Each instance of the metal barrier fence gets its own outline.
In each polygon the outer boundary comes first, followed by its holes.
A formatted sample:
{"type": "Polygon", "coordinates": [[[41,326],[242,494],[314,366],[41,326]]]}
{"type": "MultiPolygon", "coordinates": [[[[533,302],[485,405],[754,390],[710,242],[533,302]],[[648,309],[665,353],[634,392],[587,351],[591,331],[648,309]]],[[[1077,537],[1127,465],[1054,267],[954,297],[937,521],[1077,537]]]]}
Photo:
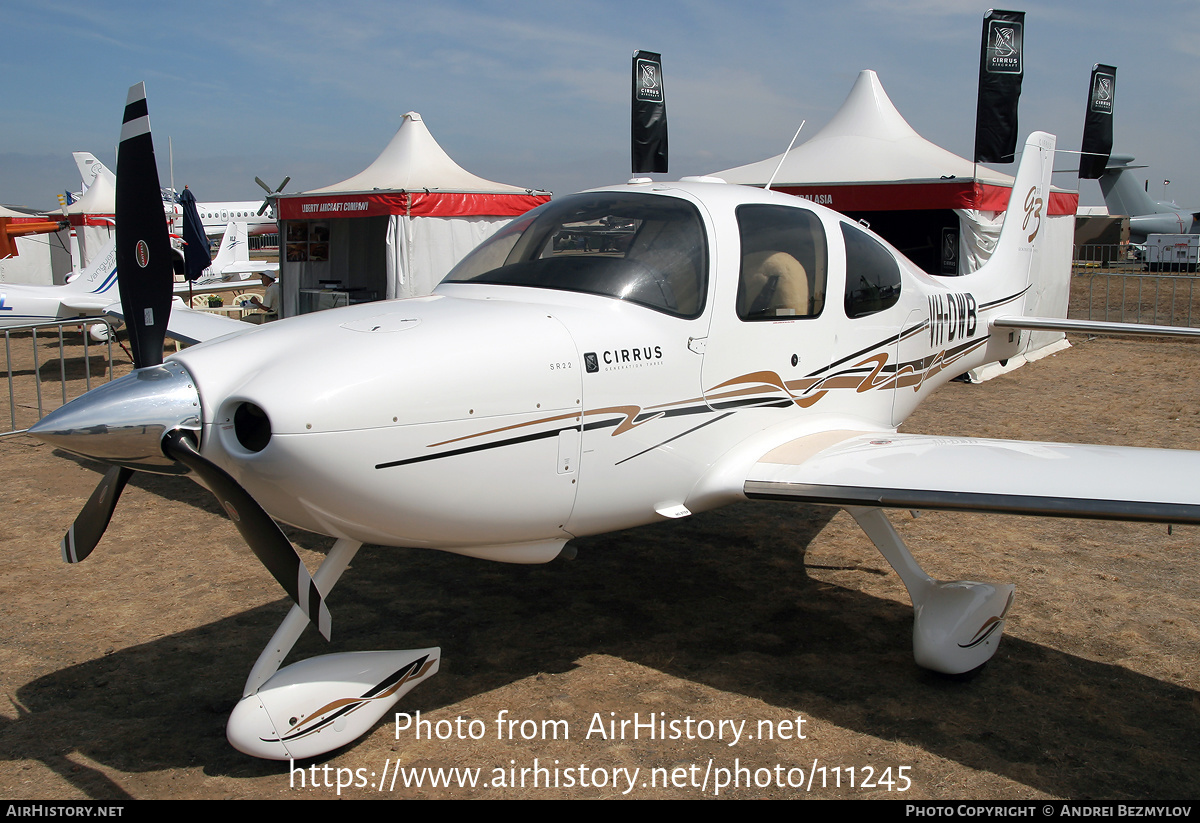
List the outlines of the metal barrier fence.
{"type": "Polygon", "coordinates": [[[46,414],[92,388],[93,380],[100,382],[101,374],[93,374],[94,370],[103,373],[105,383],[113,378],[112,342],[115,336],[112,322],[104,318],[89,318],[85,322],[78,318],[70,320],[38,322],[4,329],[8,409],[8,430],[0,429],[0,437],[22,433],[46,414]],[[53,356],[44,360],[40,349],[48,338],[52,347],[56,345],[58,367],[52,368],[53,356]],[[79,326],[81,342],[68,342],[67,329],[79,326]],[[93,342],[91,332],[96,326],[103,327],[104,342],[93,342]],[[92,367],[93,350],[98,350],[103,358],[99,368],[92,367]],[[26,338],[31,342],[31,353],[23,349],[26,338]]]}
{"type": "Polygon", "coordinates": [[[1098,269],[1136,272],[1144,270],[1144,264],[1137,249],[1127,244],[1119,245],[1109,245],[1089,244],[1075,247],[1072,262],[1073,273],[1078,274],[1084,270],[1094,270],[1098,269]]]}
{"type": "Polygon", "coordinates": [[[279,243],[279,233],[275,233],[260,235],[252,235],[248,237],[248,249],[253,251],[264,250],[273,250],[278,249],[279,243]]]}
{"type": "Polygon", "coordinates": [[[1072,267],[1072,277],[1075,284],[1070,315],[1091,320],[1181,326],[1190,327],[1200,325],[1200,276],[1182,271],[1163,273],[1170,267],[1147,260],[1145,251],[1128,246],[1089,246],[1077,247],[1072,267]]]}

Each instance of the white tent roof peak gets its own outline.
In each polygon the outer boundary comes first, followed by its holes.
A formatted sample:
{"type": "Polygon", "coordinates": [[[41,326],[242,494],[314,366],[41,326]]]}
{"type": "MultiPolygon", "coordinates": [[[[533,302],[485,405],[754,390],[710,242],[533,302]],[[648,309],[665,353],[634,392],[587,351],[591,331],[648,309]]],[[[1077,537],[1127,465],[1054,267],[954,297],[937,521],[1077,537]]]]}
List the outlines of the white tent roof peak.
{"type": "Polygon", "coordinates": [[[919,136],[898,111],[882,86],[875,71],[867,69],[861,71],[843,104],[830,121],[816,135],[824,139],[840,137],[851,137],[866,134],[882,139],[897,140],[919,136]]]}
{"type": "MultiPolygon", "coordinates": [[[[891,101],[874,71],[863,69],[859,74],[845,101],[829,122],[807,141],[788,151],[773,186],[866,182],[881,182],[976,178],[985,183],[1012,184],[1010,176],[971,163],[923,138],[910,126],[891,101]]],[[[780,154],[772,158],[714,174],[732,183],[764,185],[779,164],[780,154]]]]}
{"type": "Polygon", "coordinates": [[[336,184],[306,192],[310,194],[349,192],[366,192],[377,190],[507,193],[526,193],[528,189],[494,182],[479,177],[461,168],[440,146],[429,131],[419,113],[409,112],[404,115],[401,125],[391,140],[376,159],[362,172],[336,184]]]}
{"type": "Polygon", "coordinates": [[[67,207],[67,214],[102,214],[106,215],[115,213],[115,186],[109,176],[99,175],[88,188],[79,200],[67,207]]]}

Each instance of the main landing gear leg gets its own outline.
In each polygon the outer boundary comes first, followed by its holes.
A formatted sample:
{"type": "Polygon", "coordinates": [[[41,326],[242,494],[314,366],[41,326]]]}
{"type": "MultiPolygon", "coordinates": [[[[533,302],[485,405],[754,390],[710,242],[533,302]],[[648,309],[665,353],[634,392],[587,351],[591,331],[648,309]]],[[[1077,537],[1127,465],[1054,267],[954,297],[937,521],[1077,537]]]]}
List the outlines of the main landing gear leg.
{"type": "Polygon", "coordinates": [[[1005,616],[1013,600],[1014,585],[964,581],[936,581],[919,566],[884,512],[878,508],[846,508],[904,582],[914,607],[913,651],[916,662],[923,667],[949,674],[960,674],[981,666],[996,652],[1003,630],[1005,616]]]}
{"type": "MultiPolygon", "coordinates": [[[[347,744],[368,731],[409,689],[438,671],[440,649],[343,653],[320,656],[279,668],[310,621],[300,608],[294,604],[251,670],[241,699],[227,722],[227,738],[234,747],[247,754],[268,759],[284,760],[310,758],[347,744]]],[[[363,544],[344,538],[338,540],[313,577],[316,586],[327,596],[363,544]]]]}

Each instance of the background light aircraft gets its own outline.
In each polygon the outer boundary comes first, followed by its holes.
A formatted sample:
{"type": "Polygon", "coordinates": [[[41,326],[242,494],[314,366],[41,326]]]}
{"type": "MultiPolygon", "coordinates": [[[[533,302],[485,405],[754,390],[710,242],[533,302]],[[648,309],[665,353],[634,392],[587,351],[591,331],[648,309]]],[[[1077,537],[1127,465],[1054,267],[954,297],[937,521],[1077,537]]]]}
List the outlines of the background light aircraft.
{"type": "Polygon", "coordinates": [[[692,514],[750,498],[840,505],[848,510],[903,580],[914,603],[913,651],[919,665],[951,674],[970,671],[994,655],[1013,599],[1013,585],[934,580],[920,568],[882,509],[922,508],[1199,523],[1198,455],[1172,451],[897,434],[897,425],[933,390],[964,370],[1020,353],[1029,327],[1107,330],[1110,325],[1020,316],[1032,260],[1039,253],[1055,138],[1035,132],[1026,144],[997,248],[987,266],[954,279],[927,275],[861,226],[828,209],[782,194],[695,178],[667,184],[644,180],[558,199],[514,221],[463,260],[431,296],[310,314],[211,340],[162,360],[164,321],[170,306],[169,249],[155,201],[157,186],[143,86],[133,87],[127,104],[119,160],[118,260],[136,370],[54,412],[29,431],[47,443],[112,465],[61,543],[65,560],[78,563],[94,550],[133,471],[189,473],[216,495],[247,543],[296,603],[253,668],[226,730],[232,745],[257,757],[307,758],[344,745],[370,729],[405,692],[438,670],[440,649],[332,654],[279,668],[310,619],[327,638],[331,620],[325,599],[362,544],[422,547],[511,563],[546,563],[574,538],[692,514]],[[320,569],[311,576],[272,518],[338,539],[320,569]]]}
{"type": "Polygon", "coordinates": [[[1153,233],[1172,234],[1183,234],[1192,233],[1197,224],[1195,211],[1182,208],[1173,203],[1154,201],[1132,173],[1132,169],[1147,168],[1143,165],[1132,165],[1133,157],[1126,155],[1111,155],[1103,175],[1099,179],[1108,212],[1113,215],[1128,215],[1130,219],[1130,241],[1137,243],[1145,242],[1148,235],[1153,233]]]}
{"type": "Polygon", "coordinates": [[[277,231],[277,224],[272,214],[259,215],[258,210],[261,204],[256,201],[222,201],[196,204],[207,235],[219,234],[229,222],[233,221],[246,226],[249,234],[269,234],[277,231]]]}
{"type": "Polygon", "coordinates": [[[29,324],[45,320],[66,319],[79,316],[97,316],[119,299],[116,266],[115,240],[110,242],[83,272],[64,285],[54,286],[0,285],[0,328],[29,324]]]}
{"type": "MultiPolygon", "coordinates": [[[[197,207],[206,233],[210,236],[220,235],[230,221],[235,221],[246,225],[248,234],[274,233],[278,228],[272,214],[263,215],[265,204],[259,201],[214,201],[206,203],[198,203],[197,207]]],[[[115,186],[116,180],[114,173],[110,170],[90,152],[73,152],[73,158],[81,175],[82,189],[75,197],[76,201],[92,185],[98,176],[104,176],[109,184],[115,186]]],[[[168,188],[163,190],[164,203],[168,214],[174,216],[180,213],[174,191],[168,188]]]]}
{"type": "MultiPolygon", "coordinates": [[[[0,329],[44,321],[98,316],[107,313],[122,319],[116,257],[116,240],[112,240],[84,272],[60,286],[0,285],[0,329]]],[[[255,284],[245,278],[255,273],[276,270],[279,265],[273,261],[249,261],[245,224],[229,223],[213,265],[195,282],[173,284],[173,292],[183,294],[191,290],[233,285],[244,287],[255,284]]],[[[240,330],[244,324],[224,318],[217,318],[189,311],[180,303],[171,319],[168,335],[189,343],[202,339],[213,333],[240,330]]]]}
{"type": "MultiPolygon", "coordinates": [[[[249,256],[249,248],[247,240],[247,223],[231,221],[226,226],[217,256],[213,258],[212,265],[204,271],[198,279],[191,284],[192,288],[205,288],[217,283],[240,282],[244,281],[248,275],[269,271],[277,271],[279,267],[278,261],[250,261],[249,256]]],[[[176,291],[187,291],[187,284],[177,284],[176,291]]]]}

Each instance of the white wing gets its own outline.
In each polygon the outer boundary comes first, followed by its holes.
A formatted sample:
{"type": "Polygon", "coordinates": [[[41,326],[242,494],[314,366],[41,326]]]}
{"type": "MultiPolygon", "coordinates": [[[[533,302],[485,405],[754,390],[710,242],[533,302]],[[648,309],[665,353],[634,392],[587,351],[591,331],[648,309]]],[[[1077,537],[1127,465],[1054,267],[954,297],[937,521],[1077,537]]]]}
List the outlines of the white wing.
{"type": "Polygon", "coordinates": [[[65,297],[60,302],[62,307],[83,314],[102,314],[113,303],[112,296],[103,294],[97,294],[82,293],[65,297]]]}
{"type": "Polygon", "coordinates": [[[244,274],[249,274],[265,272],[276,272],[280,269],[278,261],[241,261],[227,264],[221,267],[219,271],[219,275],[244,274]]]}
{"type": "MultiPolygon", "coordinates": [[[[214,313],[191,310],[177,299],[172,305],[167,332],[169,338],[188,344],[195,344],[232,334],[240,334],[254,330],[257,326],[214,313]]],[[[117,303],[108,307],[105,313],[123,321],[124,317],[121,305],[117,303]]]]}
{"type": "Polygon", "coordinates": [[[1200,523],[1200,452],[1174,450],[900,434],[868,434],[842,431],[801,438],[772,450],[750,469],[743,491],[751,499],[781,499],[849,506],[952,510],[1177,523],[1200,523]]]}

